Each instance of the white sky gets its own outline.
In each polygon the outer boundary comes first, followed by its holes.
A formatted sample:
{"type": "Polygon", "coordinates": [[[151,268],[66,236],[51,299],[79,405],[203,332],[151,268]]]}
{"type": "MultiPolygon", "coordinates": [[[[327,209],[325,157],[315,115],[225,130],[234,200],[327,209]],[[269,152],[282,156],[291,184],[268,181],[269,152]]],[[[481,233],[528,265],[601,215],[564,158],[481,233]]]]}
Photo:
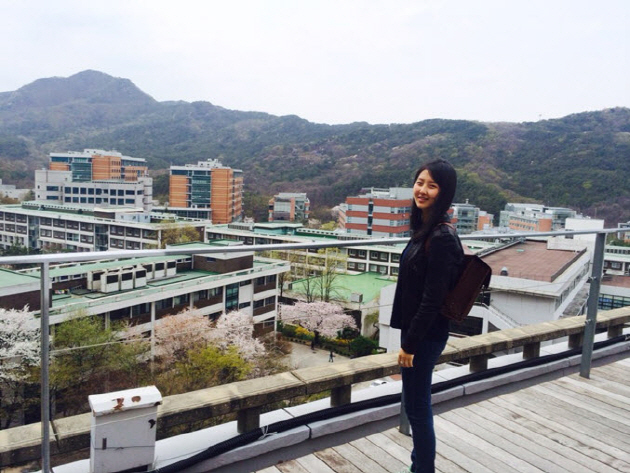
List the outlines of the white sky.
{"type": "Polygon", "coordinates": [[[372,123],[407,123],[432,118],[468,119],[486,121],[532,121],[617,106],[630,106],[630,0],[371,0],[147,0],[0,0],[0,91],[12,91],[41,77],[68,76],[89,68],[128,79],[157,100],[204,100],[229,109],[262,111],[277,115],[294,114],[311,121],[331,124],[364,121],[372,123]]]}

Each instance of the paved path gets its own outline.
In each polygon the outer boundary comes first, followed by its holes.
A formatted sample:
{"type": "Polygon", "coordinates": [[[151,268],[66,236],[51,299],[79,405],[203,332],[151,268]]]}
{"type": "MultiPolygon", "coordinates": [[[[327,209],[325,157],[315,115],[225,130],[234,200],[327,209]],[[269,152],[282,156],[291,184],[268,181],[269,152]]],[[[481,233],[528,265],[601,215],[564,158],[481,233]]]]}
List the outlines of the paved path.
{"type": "MultiPolygon", "coordinates": [[[[289,355],[290,359],[289,366],[290,364],[291,369],[296,369],[317,366],[322,364],[329,363],[329,358],[330,352],[321,348],[316,348],[315,351],[311,350],[310,345],[306,345],[298,343],[290,342],[293,348],[293,352],[289,355]]],[[[350,360],[348,358],[338,354],[334,354],[334,362],[350,360]]]]}

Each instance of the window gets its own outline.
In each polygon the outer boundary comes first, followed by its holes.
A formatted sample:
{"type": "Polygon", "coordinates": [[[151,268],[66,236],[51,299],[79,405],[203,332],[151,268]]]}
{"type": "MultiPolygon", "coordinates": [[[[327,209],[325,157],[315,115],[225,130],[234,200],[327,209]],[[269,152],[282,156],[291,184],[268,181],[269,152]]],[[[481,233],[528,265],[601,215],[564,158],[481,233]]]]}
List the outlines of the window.
{"type": "Polygon", "coordinates": [[[264,299],[260,299],[262,300],[257,300],[253,302],[253,307],[254,309],[263,307],[264,305],[264,299]]]}
{"type": "Polygon", "coordinates": [[[239,304],[238,308],[241,309],[245,308],[250,307],[251,303],[250,302],[247,302],[239,304]]]}
{"type": "Polygon", "coordinates": [[[246,281],[242,281],[238,284],[242,287],[242,286],[251,285],[252,280],[244,280],[246,281]]]}
{"type": "Polygon", "coordinates": [[[235,283],[226,286],[226,300],[225,305],[226,311],[237,308],[238,304],[239,288],[239,283],[235,283]]]}
{"type": "Polygon", "coordinates": [[[273,297],[269,297],[265,299],[264,300],[264,304],[265,306],[274,305],[276,300],[275,296],[271,296],[273,297]]]}

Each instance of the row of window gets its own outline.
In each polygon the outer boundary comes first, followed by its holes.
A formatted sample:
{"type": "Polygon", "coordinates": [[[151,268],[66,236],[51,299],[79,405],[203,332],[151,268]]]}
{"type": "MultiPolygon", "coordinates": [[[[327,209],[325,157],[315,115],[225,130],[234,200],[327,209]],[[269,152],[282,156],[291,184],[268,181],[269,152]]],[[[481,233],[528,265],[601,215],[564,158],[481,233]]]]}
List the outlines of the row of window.
{"type": "Polygon", "coordinates": [[[6,224],[4,224],[0,223],[0,231],[4,231],[17,233],[20,234],[27,234],[27,227],[22,225],[6,224]]]}
{"type": "Polygon", "coordinates": [[[27,219],[25,215],[16,214],[8,212],[0,212],[0,220],[5,220],[5,221],[21,223],[26,223],[27,219]]]}
{"type": "MultiPolygon", "coordinates": [[[[136,190],[132,189],[116,189],[84,187],[64,187],[64,194],[87,195],[99,195],[122,196],[128,196],[143,195],[143,189],[136,190]]],[[[57,192],[60,190],[59,186],[47,186],[46,190],[50,192],[57,192]]]]}

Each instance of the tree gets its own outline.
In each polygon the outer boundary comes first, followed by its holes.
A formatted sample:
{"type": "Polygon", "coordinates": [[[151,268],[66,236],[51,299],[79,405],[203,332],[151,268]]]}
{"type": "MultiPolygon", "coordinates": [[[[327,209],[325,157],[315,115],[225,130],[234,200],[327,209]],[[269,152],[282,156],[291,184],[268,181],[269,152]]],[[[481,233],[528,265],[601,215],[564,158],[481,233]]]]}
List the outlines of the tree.
{"type": "Polygon", "coordinates": [[[163,363],[170,364],[176,362],[183,362],[187,357],[189,351],[205,346],[210,342],[211,338],[212,324],[208,317],[201,315],[196,310],[186,310],[178,314],[164,317],[157,322],[155,327],[156,355],[160,358],[163,363]]]}
{"type": "Polygon", "coordinates": [[[318,250],[319,255],[324,255],[323,266],[322,264],[317,272],[318,274],[315,280],[315,287],[322,301],[328,302],[337,295],[336,286],[336,281],[339,275],[345,272],[345,264],[347,257],[343,254],[339,248],[326,248],[318,250]]]}
{"type": "Polygon", "coordinates": [[[9,427],[17,415],[35,401],[24,395],[26,385],[35,384],[37,380],[33,370],[40,364],[40,330],[39,325],[27,306],[21,310],[7,309],[0,309],[0,392],[0,429],[9,427]]]}
{"type": "Polygon", "coordinates": [[[211,331],[211,342],[224,350],[234,347],[242,358],[247,361],[252,361],[256,358],[264,357],[266,350],[263,343],[253,336],[253,316],[240,311],[234,311],[223,315],[217,320],[215,328],[211,331]]]}
{"type": "Polygon", "coordinates": [[[303,267],[305,278],[299,282],[298,290],[304,294],[307,302],[312,302],[318,299],[322,301],[329,302],[337,297],[337,280],[339,275],[345,273],[345,263],[348,257],[338,248],[328,248],[318,250],[316,255],[309,253],[306,257],[305,264],[303,267]]]}
{"type": "Polygon", "coordinates": [[[102,319],[77,313],[73,318],[56,326],[52,346],[52,360],[50,373],[51,387],[51,394],[56,397],[56,406],[65,415],[71,415],[88,410],[87,399],[88,395],[98,393],[134,387],[143,381],[142,377],[146,370],[139,369],[146,355],[148,347],[146,340],[126,330],[127,325],[114,323],[109,327],[105,327],[102,319]]]}
{"type": "Polygon", "coordinates": [[[337,336],[338,332],[347,327],[353,329],[357,328],[356,323],[353,317],[344,313],[343,308],[337,304],[326,302],[298,302],[294,305],[282,305],[282,322],[296,324],[308,330],[326,337],[333,338],[337,336]]]}
{"type": "Polygon", "coordinates": [[[166,394],[174,394],[173,390],[177,386],[177,392],[185,392],[233,382],[244,379],[251,371],[251,365],[240,356],[236,347],[231,346],[226,349],[222,349],[214,345],[209,345],[205,347],[198,347],[189,351],[184,359],[176,363],[169,377],[173,381],[161,390],[166,394]]]}
{"type": "Polygon", "coordinates": [[[203,240],[198,229],[192,225],[189,224],[183,225],[170,221],[161,221],[165,225],[161,232],[160,248],[165,248],[169,245],[180,243],[186,243],[203,240]]]}

